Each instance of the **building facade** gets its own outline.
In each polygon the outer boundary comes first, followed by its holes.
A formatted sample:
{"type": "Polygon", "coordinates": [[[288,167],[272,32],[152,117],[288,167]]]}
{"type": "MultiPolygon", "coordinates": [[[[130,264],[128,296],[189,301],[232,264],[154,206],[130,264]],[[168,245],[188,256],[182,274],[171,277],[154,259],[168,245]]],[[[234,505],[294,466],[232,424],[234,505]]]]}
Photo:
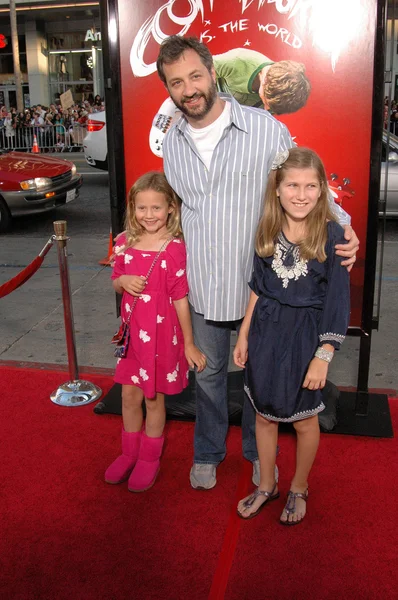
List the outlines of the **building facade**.
{"type": "MultiPolygon", "coordinates": [[[[17,3],[17,24],[20,61],[23,83],[23,92],[25,108],[37,104],[47,105],[57,101],[62,93],[70,89],[75,102],[90,100],[97,95],[104,96],[104,90],[99,2],[72,2],[44,0],[39,4],[25,1],[17,3]]],[[[9,4],[0,0],[0,104],[10,108],[16,105],[16,90],[13,61],[9,4]]]]}

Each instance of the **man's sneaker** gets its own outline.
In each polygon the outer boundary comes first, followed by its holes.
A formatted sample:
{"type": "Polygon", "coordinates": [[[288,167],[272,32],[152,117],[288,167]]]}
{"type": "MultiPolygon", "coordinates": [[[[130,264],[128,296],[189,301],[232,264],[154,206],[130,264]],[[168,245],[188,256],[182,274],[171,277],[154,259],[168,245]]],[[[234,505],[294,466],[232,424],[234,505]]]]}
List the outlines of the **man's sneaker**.
{"type": "Polygon", "coordinates": [[[190,481],[191,485],[194,489],[201,490],[208,490],[213,488],[216,484],[216,469],[217,465],[213,464],[202,464],[194,463],[191,469],[190,474],[190,481]]]}
{"type": "MultiPolygon", "coordinates": [[[[252,480],[253,484],[257,487],[259,487],[260,483],[260,464],[258,459],[256,459],[253,463],[253,471],[252,480]]],[[[279,473],[277,465],[275,465],[275,481],[277,484],[279,477],[279,473]]]]}

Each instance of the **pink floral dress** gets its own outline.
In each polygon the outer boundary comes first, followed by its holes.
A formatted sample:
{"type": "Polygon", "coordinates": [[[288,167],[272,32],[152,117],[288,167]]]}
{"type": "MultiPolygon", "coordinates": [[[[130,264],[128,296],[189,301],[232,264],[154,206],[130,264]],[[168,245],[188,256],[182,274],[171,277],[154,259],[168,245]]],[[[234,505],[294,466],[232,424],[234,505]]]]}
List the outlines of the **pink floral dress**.
{"type": "MultiPolygon", "coordinates": [[[[184,353],[184,340],[173,301],[181,299],[188,294],[188,286],[186,274],[186,249],[183,240],[174,238],[160,255],[144,290],[133,309],[130,321],[130,341],[126,357],[117,361],[114,379],[117,383],[135,385],[142,389],[146,398],[154,398],[157,392],[169,395],[180,393],[188,384],[189,366],[184,353]]],[[[130,275],[146,276],[157,252],[140,250],[133,248],[123,249],[125,238],[123,233],[117,240],[114,250],[115,260],[111,278],[115,279],[125,274],[130,275]]],[[[124,291],[121,305],[122,317],[125,322],[135,297],[124,291]]]]}

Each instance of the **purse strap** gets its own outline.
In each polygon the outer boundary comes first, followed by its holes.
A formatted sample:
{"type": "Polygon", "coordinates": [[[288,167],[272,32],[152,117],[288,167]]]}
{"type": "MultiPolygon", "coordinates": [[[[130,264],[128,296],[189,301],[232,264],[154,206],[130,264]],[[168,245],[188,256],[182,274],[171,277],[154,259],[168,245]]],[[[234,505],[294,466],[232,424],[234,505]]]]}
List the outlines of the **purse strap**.
{"type": "MultiPolygon", "coordinates": [[[[174,238],[170,238],[166,240],[157,253],[151,265],[145,278],[146,282],[148,282],[149,277],[151,274],[159,258],[161,253],[166,249],[168,245],[172,240],[174,238]]],[[[128,325],[130,321],[131,315],[136,304],[140,296],[136,296],[130,309],[130,311],[127,318],[125,322],[128,325]]]]}

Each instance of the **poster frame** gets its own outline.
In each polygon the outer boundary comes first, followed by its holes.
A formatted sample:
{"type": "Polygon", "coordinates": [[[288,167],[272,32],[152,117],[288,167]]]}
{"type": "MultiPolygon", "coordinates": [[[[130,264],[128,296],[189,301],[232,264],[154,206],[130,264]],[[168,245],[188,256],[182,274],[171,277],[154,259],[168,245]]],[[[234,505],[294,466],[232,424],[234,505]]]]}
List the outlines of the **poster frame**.
{"type": "MultiPolygon", "coordinates": [[[[379,194],[380,186],[383,110],[385,38],[385,0],[375,0],[374,10],[375,28],[374,50],[372,114],[370,156],[370,172],[364,278],[362,302],[361,327],[349,327],[347,335],[360,337],[360,345],[354,413],[360,418],[369,414],[369,393],[368,386],[372,330],[378,328],[378,320],[374,316],[374,300],[377,258],[379,194]]],[[[107,127],[109,173],[112,231],[113,237],[122,231],[126,194],[126,185],[124,167],[123,120],[121,94],[121,76],[118,19],[118,0],[104,0],[101,4],[101,29],[103,33],[103,46],[107,127]]],[[[374,394],[376,404],[383,407],[384,414],[386,397],[374,394]]],[[[361,427],[357,425],[352,426],[356,431],[339,431],[339,433],[352,433],[361,434],[361,427]]],[[[366,428],[366,435],[380,435],[375,431],[366,428]]],[[[386,432],[391,428],[391,422],[386,424],[386,432]]],[[[387,403],[388,421],[390,419],[387,403]]]]}

